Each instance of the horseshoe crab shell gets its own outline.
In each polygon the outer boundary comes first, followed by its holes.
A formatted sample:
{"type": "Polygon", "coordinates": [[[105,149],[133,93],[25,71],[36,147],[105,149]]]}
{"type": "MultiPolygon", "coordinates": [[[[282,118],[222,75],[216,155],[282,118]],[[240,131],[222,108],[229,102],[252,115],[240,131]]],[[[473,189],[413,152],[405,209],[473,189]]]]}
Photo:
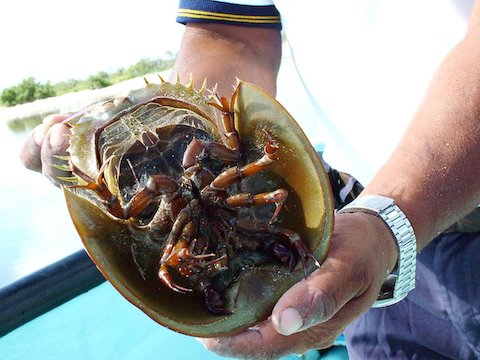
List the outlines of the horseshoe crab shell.
{"type": "MultiPolygon", "coordinates": [[[[88,253],[107,280],[129,301],[158,323],[178,332],[199,337],[211,337],[231,334],[242,330],[267,318],[276,302],[285,291],[305,276],[300,265],[291,273],[280,265],[270,264],[256,268],[246,268],[227,294],[236,309],[229,315],[214,315],[206,310],[200,299],[190,295],[176,293],[147,280],[138,267],[138,258],[146,264],[145,269],[158,263],[161,250],[145,240],[148,236],[148,228],[132,227],[128,220],[115,218],[83,191],[65,186],[63,189],[71,217],[88,253]]],[[[248,162],[258,158],[266,141],[265,129],[280,146],[279,160],[257,177],[248,181],[246,187],[256,193],[260,184],[267,184],[270,189],[281,187],[288,190],[289,196],[282,210],[281,225],[299,233],[303,241],[321,263],[328,252],[333,225],[333,203],[329,181],[318,156],[298,124],[274,98],[253,84],[239,81],[234,105],[236,126],[242,141],[244,161],[248,162]]],[[[93,178],[98,175],[99,167],[93,128],[101,127],[116,115],[148,101],[152,96],[147,88],[135,91],[128,95],[128,101],[116,100],[102,110],[74,121],[70,151],[72,162],[93,178]]],[[[160,93],[156,84],[157,97],[182,99],[174,106],[200,105],[209,118],[215,118],[214,110],[207,104],[202,95],[187,87],[167,83],[168,91],[160,93]]],[[[218,132],[212,127],[213,137],[219,138],[218,132]]],[[[308,272],[314,271],[315,266],[309,263],[308,272]]]]}

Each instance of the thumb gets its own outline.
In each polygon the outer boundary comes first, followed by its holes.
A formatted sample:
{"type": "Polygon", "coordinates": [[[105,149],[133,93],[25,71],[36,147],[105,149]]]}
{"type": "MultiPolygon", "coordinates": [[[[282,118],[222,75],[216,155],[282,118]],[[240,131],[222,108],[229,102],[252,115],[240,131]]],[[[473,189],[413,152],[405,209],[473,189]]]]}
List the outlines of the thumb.
{"type": "MultiPolygon", "coordinates": [[[[354,266],[341,256],[336,257],[332,253],[320,268],[292,287],[280,298],[272,312],[272,323],[278,333],[287,336],[307,329],[318,324],[329,320],[346,304],[352,299],[360,296],[365,293],[369,286],[368,276],[365,276],[365,272],[360,270],[361,266],[354,266]]],[[[368,302],[364,309],[357,309],[359,314],[370,306],[368,302]]],[[[376,297],[375,292],[369,292],[373,301],[376,297]]]]}
{"type": "Polygon", "coordinates": [[[308,279],[297,284],[284,294],[275,307],[272,314],[272,322],[278,333],[287,336],[297,332],[303,331],[314,325],[327,321],[332,318],[337,311],[351,298],[350,292],[340,293],[334,286],[319,279],[315,281],[308,279]]]}

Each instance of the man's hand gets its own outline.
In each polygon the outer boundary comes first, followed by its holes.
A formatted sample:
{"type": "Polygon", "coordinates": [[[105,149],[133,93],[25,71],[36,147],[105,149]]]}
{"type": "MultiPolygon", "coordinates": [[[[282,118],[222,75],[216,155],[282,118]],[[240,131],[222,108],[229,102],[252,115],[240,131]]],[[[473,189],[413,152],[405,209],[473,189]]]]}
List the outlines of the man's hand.
{"type": "Polygon", "coordinates": [[[320,268],[287,291],[277,303],[269,319],[255,327],[233,336],[221,338],[200,339],[206,348],[222,355],[243,358],[270,359],[293,353],[303,353],[312,348],[319,349],[329,347],[349,323],[368,310],[376,299],[383,282],[395,265],[397,258],[396,244],[392,234],[380,218],[362,213],[337,215],[335,231],[330,252],[320,268]]]}
{"type": "Polygon", "coordinates": [[[58,186],[57,176],[62,176],[66,173],[51,166],[55,160],[54,155],[66,155],[66,150],[68,146],[68,142],[66,136],[70,131],[68,126],[62,123],[69,115],[67,114],[55,114],[47,116],[44,120],[42,124],[38,125],[31,133],[23,145],[20,156],[22,162],[26,168],[43,173],[47,177],[56,185],[58,186]]]}

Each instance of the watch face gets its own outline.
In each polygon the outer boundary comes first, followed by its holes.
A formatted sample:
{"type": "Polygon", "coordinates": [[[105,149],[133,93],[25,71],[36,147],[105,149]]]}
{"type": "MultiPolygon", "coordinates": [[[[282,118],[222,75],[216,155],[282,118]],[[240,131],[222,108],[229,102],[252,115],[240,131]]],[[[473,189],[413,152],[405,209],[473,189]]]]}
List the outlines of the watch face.
{"type": "Polygon", "coordinates": [[[377,301],[382,300],[393,299],[395,285],[397,277],[395,274],[390,274],[382,285],[381,289],[378,296],[377,301]]]}

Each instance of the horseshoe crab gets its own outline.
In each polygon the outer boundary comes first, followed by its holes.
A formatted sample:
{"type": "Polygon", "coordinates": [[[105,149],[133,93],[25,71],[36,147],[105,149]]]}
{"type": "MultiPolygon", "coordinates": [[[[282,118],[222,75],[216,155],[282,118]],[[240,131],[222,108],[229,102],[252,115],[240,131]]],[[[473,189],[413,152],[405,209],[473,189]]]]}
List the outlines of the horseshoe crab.
{"type": "Polygon", "coordinates": [[[144,88],[132,91],[126,96],[95,105],[70,117],[66,122],[72,127],[68,155],[60,159],[67,162],[56,166],[70,172],[70,176],[59,178],[64,182],[63,190],[71,217],[89,255],[106,278],[123,296],[157,322],[178,332],[201,337],[227,335],[244,329],[266,318],[282,293],[320,265],[326,255],[333,226],[333,202],[327,177],[317,154],[296,122],[274,98],[253,84],[238,81],[231,99],[218,96],[215,90],[194,90],[192,79],[188,85],[165,82],[161,77],[159,85],[147,82],[144,88]]]}

